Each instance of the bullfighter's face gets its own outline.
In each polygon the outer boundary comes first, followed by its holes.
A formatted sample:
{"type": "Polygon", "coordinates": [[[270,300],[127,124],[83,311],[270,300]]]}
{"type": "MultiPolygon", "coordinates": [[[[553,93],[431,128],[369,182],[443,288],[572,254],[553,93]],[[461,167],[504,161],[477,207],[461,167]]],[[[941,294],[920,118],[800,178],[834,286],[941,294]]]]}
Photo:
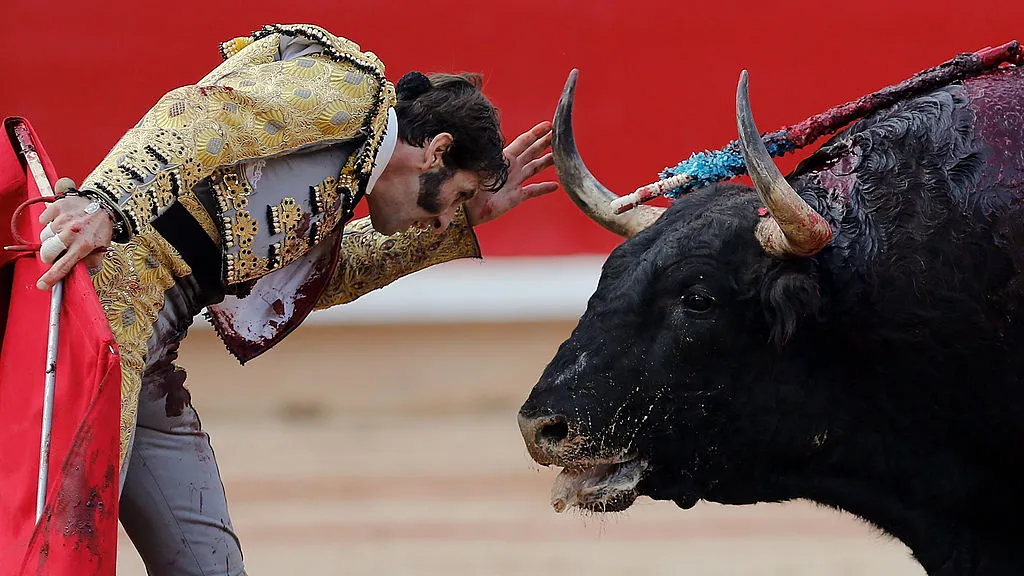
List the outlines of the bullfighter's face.
{"type": "Polygon", "coordinates": [[[480,187],[481,179],[479,174],[468,170],[452,169],[444,166],[442,156],[451,142],[451,135],[443,133],[429,140],[423,147],[411,146],[400,139],[385,169],[367,197],[370,218],[374,229],[381,234],[390,235],[413,228],[428,229],[443,232],[454,219],[458,208],[474,197],[480,187]]]}

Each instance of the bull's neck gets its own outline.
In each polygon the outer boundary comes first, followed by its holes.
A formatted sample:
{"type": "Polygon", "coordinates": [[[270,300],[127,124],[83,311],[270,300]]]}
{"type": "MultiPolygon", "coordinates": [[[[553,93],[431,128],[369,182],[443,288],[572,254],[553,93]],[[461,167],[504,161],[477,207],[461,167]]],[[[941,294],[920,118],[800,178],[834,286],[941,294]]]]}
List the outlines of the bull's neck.
{"type": "MultiPolygon", "coordinates": [[[[890,487],[850,477],[821,475],[810,479],[804,478],[795,481],[783,480],[788,486],[813,501],[845,510],[867,520],[902,542],[908,547],[930,576],[999,576],[1024,573],[1024,556],[1020,543],[1024,537],[1024,532],[1016,521],[1003,518],[1005,511],[976,511],[972,518],[959,517],[936,501],[932,507],[916,508],[907,502],[918,498],[901,497],[904,491],[894,492],[890,487]]],[[[934,484],[943,480],[922,475],[922,481],[917,489],[923,494],[934,491],[934,484]]]]}
{"type": "Polygon", "coordinates": [[[839,391],[821,398],[827,406],[842,407],[842,415],[833,413],[826,418],[832,429],[805,469],[776,476],[773,489],[791,498],[803,498],[848,511],[876,525],[908,546],[931,576],[1024,574],[1024,525],[1017,519],[1024,506],[1024,492],[1016,484],[1015,468],[1021,468],[1020,451],[1014,446],[1024,446],[1024,434],[1017,443],[1004,440],[1020,431],[1013,423],[1017,410],[1009,406],[1003,414],[991,409],[992,399],[985,400],[984,384],[973,387],[971,400],[961,399],[942,410],[922,410],[932,399],[924,395],[883,394],[880,389],[896,391],[903,382],[860,382],[848,373],[843,386],[826,388],[839,391]],[[999,444],[1003,436],[1002,452],[979,454],[982,445],[992,452],[991,444],[999,444]]]}

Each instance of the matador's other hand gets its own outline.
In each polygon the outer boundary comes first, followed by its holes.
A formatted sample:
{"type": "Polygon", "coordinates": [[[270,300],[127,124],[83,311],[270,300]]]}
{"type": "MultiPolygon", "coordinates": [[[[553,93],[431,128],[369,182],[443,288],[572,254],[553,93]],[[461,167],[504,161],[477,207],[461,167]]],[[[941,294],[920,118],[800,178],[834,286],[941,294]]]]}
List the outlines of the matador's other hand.
{"type": "Polygon", "coordinates": [[[40,259],[51,266],[48,271],[41,276],[37,283],[37,289],[47,290],[68,274],[78,262],[83,261],[90,269],[99,266],[106,250],[110,245],[113,235],[113,223],[110,216],[96,201],[80,196],[65,196],[49,205],[39,218],[39,222],[46,225],[40,235],[40,259]]]}
{"type": "Polygon", "coordinates": [[[504,154],[509,163],[509,175],[506,184],[494,193],[477,193],[466,205],[466,212],[470,225],[478,225],[494,219],[529,199],[558,190],[558,182],[550,181],[525,185],[523,183],[553,165],[553,155],[546,151],[550,148],[552,137],[552,124],[546,121],[540,123],[518,137],[504,149],[504,154]]]}

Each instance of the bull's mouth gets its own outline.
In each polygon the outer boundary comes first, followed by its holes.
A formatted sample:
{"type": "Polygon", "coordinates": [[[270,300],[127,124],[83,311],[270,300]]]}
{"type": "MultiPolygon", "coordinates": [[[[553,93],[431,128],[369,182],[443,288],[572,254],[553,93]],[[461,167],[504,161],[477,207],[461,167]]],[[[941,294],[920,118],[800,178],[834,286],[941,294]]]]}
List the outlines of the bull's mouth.
{"type": "Polygon", "coordinates": [[[617,512],[629,508],[639,495],[637,487],[647,467],[646,462],[636,459],[632,460],[598,464],[580,468],[565,468],[556,478],[552,488],[551,503],[556,512],[562,512],[572,507],[595,512],[617,512]]]}

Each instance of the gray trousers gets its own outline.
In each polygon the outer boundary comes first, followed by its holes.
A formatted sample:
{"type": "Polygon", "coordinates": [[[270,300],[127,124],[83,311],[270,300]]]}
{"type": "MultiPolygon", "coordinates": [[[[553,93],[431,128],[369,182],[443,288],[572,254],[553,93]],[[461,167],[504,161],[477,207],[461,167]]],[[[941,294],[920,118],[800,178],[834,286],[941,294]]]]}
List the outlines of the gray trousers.
{"type": "Polygon", "coordinates": [[[196,314],[200,312],[202,299],[196,284],[190,277],[178,281],[165,295],[165,305],[159,316],[148,344],[147,364],[143,375],[136,427],[126,465],[122,470],[122,486],[120,498],[120,522],[137,549],[150,576],[237,576],[245,574],[240,546],[229,517],[225,492],[210,441],[184,387],[185,371],[174,365],[179,344],[196,314]]]}

